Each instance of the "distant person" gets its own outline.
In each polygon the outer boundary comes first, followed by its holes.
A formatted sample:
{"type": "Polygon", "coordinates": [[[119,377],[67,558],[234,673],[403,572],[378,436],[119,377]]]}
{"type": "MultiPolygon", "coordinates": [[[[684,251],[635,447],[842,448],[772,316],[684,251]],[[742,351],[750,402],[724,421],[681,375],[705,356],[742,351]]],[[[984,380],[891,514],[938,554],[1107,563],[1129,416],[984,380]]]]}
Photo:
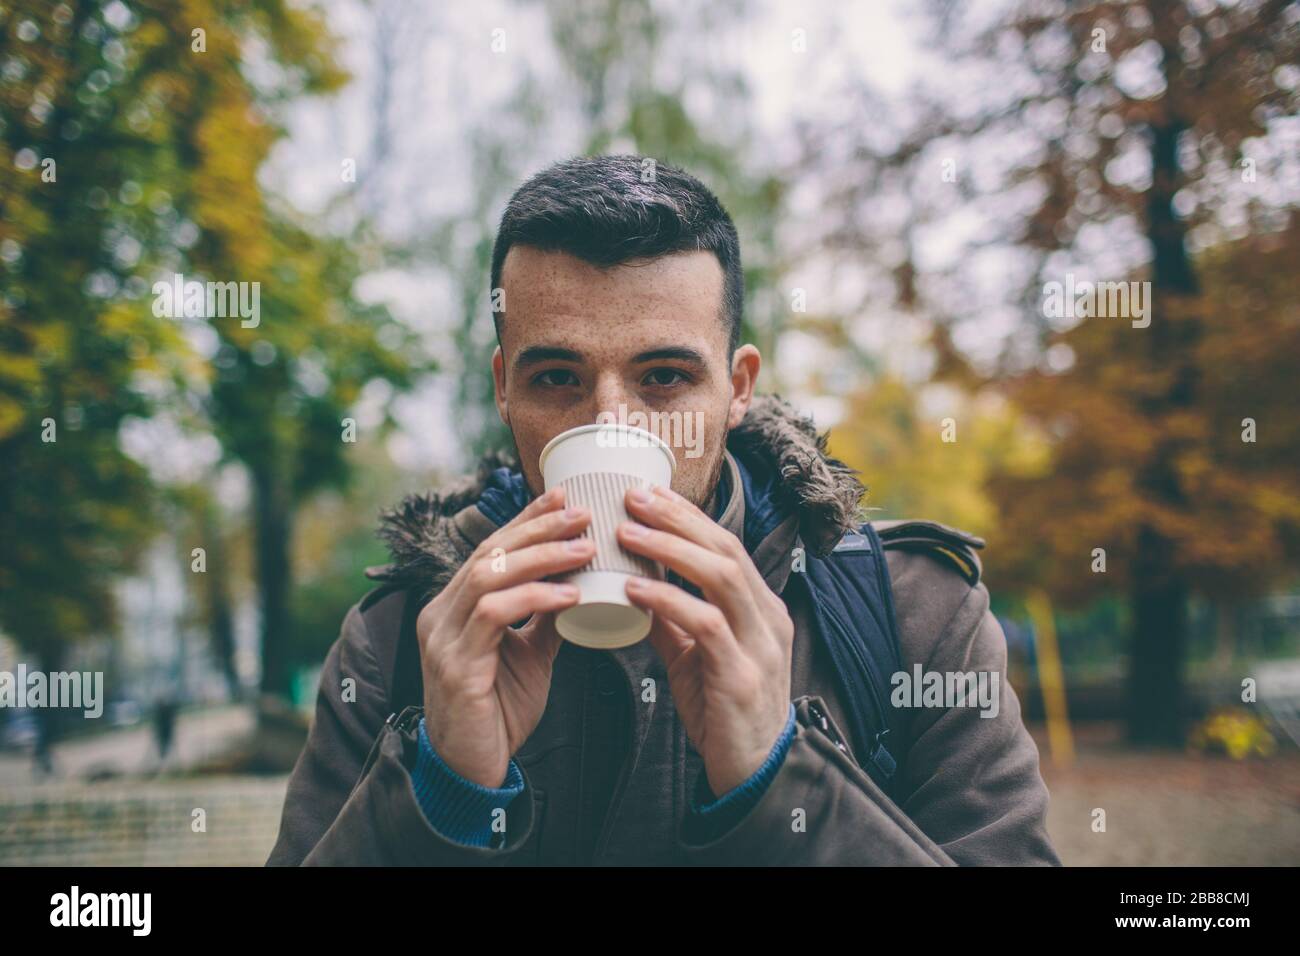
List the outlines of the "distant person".
{"type": "Polygon", "coordinates": [[[46,777],[53,776],[55,771],[53,759],[52,739],[55,733],[54,724],[56,717],[55,712],[50,712],[41,717],[37,717],[34,722],[35,728],[33,747],[34,770],[37,777],[46,777]]]}
{"type": "Polygon", "coordinates": [[[980,578],[979,539],[928,521],[863,524],[857,511],[864,489],[805,420],[779,399],[754,395],[762,358],[754,345],[739,345],[743,284],[737,233],[729,215],[706,186],[685,172],[635,156],[601,156],[557,163],[520,186],[504,212],[491,263],[499,345],[491,359],[497,409],[515,439],[516,461],[488,460],[476,479],[404,501],[383,523],[394,559],[378,588],[352,608],[324,664],[313,727],[289,783],[273,864],[749,864],[1060,865],[1045,828],[1048,799],[1036,749],[1005,676],[1007,646],[980,578]],[[589,511],[568,511],[561,495],[543,493],[538,457],[550,438],[621,410],[689,415],[701,444],[679,450],[671,488],[625,499],[632,520],[618,530],[622,548],[668,566],[669,581],[628,578],[628,599],[655,615],[650,638],[618,650],[592,650],[560,639],[553,618],[578,598],[547,578],[590,562],[589,511]],[[890,698],[891,679],[915,670],[983,676],[1002,695],[995,710],[890,698]]]}
{"type": "Polygon", "coordinates": [[[164,695],[155,704],[152,721],[155,741],[157,747],[159,764],[164,763],[172,748],[176,720],[179,707],[178,703],[172,696],[164,695]]]}

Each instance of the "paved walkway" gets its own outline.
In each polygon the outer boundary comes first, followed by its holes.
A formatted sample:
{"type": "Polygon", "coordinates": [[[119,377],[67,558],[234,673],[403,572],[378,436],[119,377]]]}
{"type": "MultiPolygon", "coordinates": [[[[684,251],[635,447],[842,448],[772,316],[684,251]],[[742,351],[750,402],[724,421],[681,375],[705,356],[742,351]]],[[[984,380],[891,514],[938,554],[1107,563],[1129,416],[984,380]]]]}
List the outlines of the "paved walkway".
{"type": "MultiPolygon", "coordinates": [[[[102,731],[91,735],[62,741],[54,747],[55,780],[74,781],[154,773],[160,768],[151,725],[146,721],[132,727],[102,731]]],[[[255,716],[250,706],[230,705],[182,712],[178,715],[173,738],[173,748],[162,770],[173,771],[193,766],[215,756],[251,732],[255,726],[255,716]]],[[[0,788],[40,782],[30,753],[0,751],[0,788]]]]}
{"type": "Polygon", "coordinates": [[[1055,768],[1048,758],[1046,740],[1036,732],[1043,758],[1043,774],[1051,795],[1048,824],[1053,842],[1066,865],[1161,866],[1300,866],[1300,752],[1287,745],[1274,758],[1234,761],[1223,756],[1129,749],[1118,740],[1118,726],[1100,725],[1083,729],[1076,762],[1070,769],[1055,768]],[[1093,832],[1094,810],[1105,810],[1106,832],[1093,832]]]}
{"type": "Polygon", "coordinates": [[[233,705],[179,713],[170,754],[161,766],[149,723],[64,741],[54,748],[55,775],[48,779],[37,776],[30,753],[0,753],[0,865],[218,865],[261,866],[276,839],[288,776],[187,776],[184,772],[225,753],[255,729],[252,708],[233,705]]]}
{"type": "Polygon", "coordinates": [[[260,777],[161,778],[145,781],[115,781],[92,784],[54,783],[0,789],[0,866],[264,865],[277,835],[288,776],[260,777]]]}
{"type": "MultiPolygon", "coordinates": [[[[1117,739],[1117,727],[1084,725],[1079,731],[1077,762],[1068,770],[1052,765],[1040,730],[1035,728],[1051,798],[1048,825],[1054,843],[1066,865],[1183,866],[1208,865],[1300,865],[1300,753],[1289,746],[1273,759],[1235,762],[1222,757],[1128,749],[1117,739]],[[1106,810],[1106,832],[1093,832],[1094,809],[1106,810]]],[[[157,765],[147,727],[63,744],[55,751],[61,778],[34,784],[29,757],[0,757],[0,865],[263,865],[277,835],[287,776],[160,776],[89,781],[88,776],[116,768],[118,773],[157,765]]],[[[225,743],[252,728],[252,715],[238,707],[181,715],[177,732],[176,767],[218,753],[225,743]]]]}

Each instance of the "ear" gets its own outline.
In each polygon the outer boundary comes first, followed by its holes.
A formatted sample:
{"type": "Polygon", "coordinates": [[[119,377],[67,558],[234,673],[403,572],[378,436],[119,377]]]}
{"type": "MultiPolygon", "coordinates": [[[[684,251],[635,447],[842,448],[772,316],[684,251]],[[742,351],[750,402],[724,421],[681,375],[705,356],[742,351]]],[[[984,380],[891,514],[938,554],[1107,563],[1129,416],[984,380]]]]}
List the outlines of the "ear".
{"type": "Polygon", "coordinates": [[[494,351],[492,358],[492,368],[494,383],[494,397],[499,416],[504,425],[509,426],[508,403],[506,398],[505,385],[505,374],[503,354],[499,344],[494,351]]]}
{"type": "Polygon", "coordinates": [[[737,349],[733,356],[731,373],[732,393],[727,426],[729,430],[737,427],[745,417],[752,400],[757,378],[761,365],[761,354],[755,346],[747,344],[737,349]]]}

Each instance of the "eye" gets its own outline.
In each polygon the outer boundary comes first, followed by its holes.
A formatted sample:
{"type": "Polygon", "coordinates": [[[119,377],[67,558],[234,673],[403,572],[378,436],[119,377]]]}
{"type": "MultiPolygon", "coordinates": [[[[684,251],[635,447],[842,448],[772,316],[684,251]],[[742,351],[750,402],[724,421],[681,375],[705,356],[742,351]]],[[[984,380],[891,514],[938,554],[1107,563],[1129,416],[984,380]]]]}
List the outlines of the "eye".
{"type": "Polygon", "coordinates": [[[568,369],[558,368],[544,371],[534,377],[533,383],[549,387],[562,387],[579,384],[576,375],[568,369]]]}
{"type": "Polygon", "coordinates": [[[680,370],[669,367],[660,367],[649,371],[643,380],[643,384],[658,387],[672,387],[689,381],[688,376],[680,370]]]}

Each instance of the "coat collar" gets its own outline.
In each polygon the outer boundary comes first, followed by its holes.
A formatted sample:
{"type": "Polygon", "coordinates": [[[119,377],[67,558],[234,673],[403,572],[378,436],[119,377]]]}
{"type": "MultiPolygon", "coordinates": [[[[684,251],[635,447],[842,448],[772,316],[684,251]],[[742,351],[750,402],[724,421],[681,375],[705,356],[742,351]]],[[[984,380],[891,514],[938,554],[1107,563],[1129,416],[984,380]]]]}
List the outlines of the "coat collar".
{"type": "MultiPolygon", "coordinates": [[[[865,490],[851,468],[826,453],[826,435],[818,435],[811,420],[802,416],[777,396],[756,396],[742,424],[728,434],[724,483],[726,502],[718,522],[741,538],[770,585],[785,582],[789,548],[797,535],[814,554],[826,554],[846,531],[855,530],[860,522],[858,503],[865,490]]],[[[454,482],[439,492],[413,494],[382,516],[379,534],[388,544],[393,563],[367,572],[373,580],[440,591],[476,544],[525,506],[529,497],[513,456],[499,453],[483,457],[475,476],[454,482]]]]}

